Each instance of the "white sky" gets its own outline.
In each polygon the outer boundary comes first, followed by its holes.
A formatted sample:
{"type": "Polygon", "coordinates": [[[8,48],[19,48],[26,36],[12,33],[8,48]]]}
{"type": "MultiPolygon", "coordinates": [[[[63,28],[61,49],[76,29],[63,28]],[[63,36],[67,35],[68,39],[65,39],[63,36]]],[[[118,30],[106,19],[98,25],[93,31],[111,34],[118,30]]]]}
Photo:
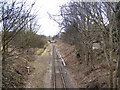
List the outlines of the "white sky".
{"type": "MultiPolygon", "coordinates": [[[[46,13],[49,12],[51,14],[55,15],[59,13],[60,9],[59,5],[60,7],[61,5],[66,3],[72,0],[37,0],[36,1],[35,7],[34,5],[34,7],[32,12],[36,13],[36,11],[39,19],[38,20],[38,24],[42,25],[41,26],[41,27],[37,34],[43,34],[47,36],[50,36],[48,35],[52,36],[57,34],[60,30],[61,29],[57,26],[59,26],[56,22],[49,18],[49,15],[46,13]]],[[[28,1],[27,2],[31,4],[32,3],[36,0],[26,0],[28,1]]]]}
{"type": "MultiPolygon", "coordinates": [[[[59,11],[60,7],[59,6],[69,1],[70,0],[36,0],[36,3],[33,9],[33,11],[36,11],[34,12],[38,11],[37,14],[39,18],[38,23],[39,25],[40,23],[41,27],[39,31],[38,30],[38,34],[43,34],[47,36],[51,35],[50,36],[56,35],[59,31],[61,29],[57,26],[59,26],[56,22],[49,18],[49,15],[46,13],[49,12],[50,14],[54,14],[54,15],[59,13],[60,9],[59,11]]],[[[35,1],[34,0],[30,0],[27,2],[31,3],[35,1]]]]}

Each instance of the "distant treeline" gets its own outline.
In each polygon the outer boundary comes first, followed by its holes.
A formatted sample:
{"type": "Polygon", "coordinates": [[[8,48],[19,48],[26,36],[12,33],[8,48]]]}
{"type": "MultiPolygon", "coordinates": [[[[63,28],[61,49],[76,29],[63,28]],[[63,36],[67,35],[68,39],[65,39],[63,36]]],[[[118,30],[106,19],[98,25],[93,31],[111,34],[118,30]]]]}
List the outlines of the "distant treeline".
{"type": "MultiPolygon", "coordinates": [[[[15,46],[17,48],[27,49],[32,48],[43,48],[46,43],[47,43],[47,39],[46,36],[42,35],[39,35],[29,30],[30,31],[25,31],[23,30],[19,32],[14,38],[11,43],[11,45],[15,46]]],[[[13,33],[11,32],[10,31],[8,35],[11,35],[13,33]]]]}

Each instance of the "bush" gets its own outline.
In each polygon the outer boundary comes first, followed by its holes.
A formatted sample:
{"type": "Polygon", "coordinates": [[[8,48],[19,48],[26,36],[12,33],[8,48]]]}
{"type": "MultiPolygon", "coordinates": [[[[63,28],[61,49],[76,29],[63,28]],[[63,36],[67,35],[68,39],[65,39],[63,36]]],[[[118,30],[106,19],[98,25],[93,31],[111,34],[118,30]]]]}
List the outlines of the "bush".
{"type": "Polygon", "coordinates": [[[30,48],[44,48],[44,46],[47,42],[47,40],[46,36],[42,35],[38,35],[33,32],[29,32],[29,31],[26,32],[22,30],[23,31],[19,32],[20,33],[16,35],[14,39],[13,39],[11,44],[16,47],[19,48],[25,49],[30,48]]]}
{"type": "Polygon", "coordinates": [[[78,50],[75,50],[76,58],[80,58],[80,55],[78,50]]]}

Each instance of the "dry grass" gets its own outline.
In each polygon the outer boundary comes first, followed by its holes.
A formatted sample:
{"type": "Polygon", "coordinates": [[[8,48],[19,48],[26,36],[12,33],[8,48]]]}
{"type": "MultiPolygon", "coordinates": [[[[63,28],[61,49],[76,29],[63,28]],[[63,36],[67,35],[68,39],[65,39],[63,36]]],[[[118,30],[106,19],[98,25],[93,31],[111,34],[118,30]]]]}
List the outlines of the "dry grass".
{"type": "Polygon", "coordinates": [[[26,66],[28,66],[29,58],[27,58],[31,56],[24,55],[20,55],[22,56],[17,56],[17,59],[16,56],[13,56],[6,59],[6,61],[4,61],[4,63],[2,71],[3,74],[2,81],[3,86],[1,87],[8,88],[22,88],[24,84],[24,82],[27,78],[27,71],[26,66]]]}
{"type": "Polygon", "coordinates": [[[41,54],[43,51],[43,49],[36,48],[32,48],[23,53],[20,51],[16,49],[14,52],[13,51],[4,62],[2,70],[3,75],[2,80],[2,87],[5,88],[22,88],[27,85],[25,84],[31,83],[31,88],[32,86],[32,84],[36,87],[40,86],[41,87],[44,85],[41,83],[36,84],[39,86],[35,86],[36,82],[37,83],[36,81],[43,82],[43,79],[42,81],[45,72],[47,68],[46,65],[48,65],[48,64],[49,60],[46,58],[49,58],[49,54],[46,54],[43,56],[38,55],[41,54]],[[30,73],[28,73],[28,71],[26,67],[30,66],[28,67],[30,67],[30,73]],[[37,55],[34,55],[34,53],[38,50],[37,55]],[[28,53],[30,52],[31,54],[28,53]],[[48,61],[46,61],[47,59],[48,61]],[[38,74],[37,72],[38,70],[38,74]]]}
{"type": "Polygon", "coordinates": [[[39,49],[33,54],[37,55],[41,55],[44,51],[44,49],[42,48],[40,49],[39,49]]]}
{"type": "Polygon", "coordinates": [[[70,77],[71,83],[72,83],[74,88],[85,88],[89,87],[94,88],[94,85],[96,89],[97,87],[99,88],[103,87],[104,88],[108,88],[109,73],[107,72],[109,71],[107,67],[105,68],[101,67],[101,65],[102,63],[104,64],[105,62],[102,62],[101,64],[100,63],[95,65],[95,69],[92,71],[90,71],[89,65],[87,66],[84,62],[83,60],[81,64],[80,61],[81,60],[79,60],[75,57],[75,53],[74,52],[69,55],[66,57],[65,56],[69,53],[73,51],[76,48],[73,46],[71,46],[67,44],[62,42],[63,41],[59,41],[58,43],[57,41],[57,46],[59,49],[63,57],[65,57],[64,60],[65,60],[66,64],[67,64],[66,69],[67,72],[69,77],[70,77]]]}
{"type": "Polygon", "coordinates": [[[30,75],[29,74],[28,81],[27,80],[26,84],[25,88],[43,88],[44,86],[44,77],[47,71],[49,64],[49,63],[51,59],[51,57],[50,52],[47,51],[50,51],[51,47],[50,45],[44,52],[41,56],[39,55],[34,55],[35,59],[35,61],[28,64],[30,65],[30,66],[34,68],[34,72],[30,75]]]}

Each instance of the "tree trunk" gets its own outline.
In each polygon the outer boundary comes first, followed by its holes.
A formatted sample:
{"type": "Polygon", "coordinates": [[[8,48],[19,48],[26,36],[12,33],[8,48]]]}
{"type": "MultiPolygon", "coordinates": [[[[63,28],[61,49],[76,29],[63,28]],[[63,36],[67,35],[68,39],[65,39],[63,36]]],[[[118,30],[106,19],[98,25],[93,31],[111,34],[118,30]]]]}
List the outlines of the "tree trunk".
{"type": "Polygon", "coordinates": [[[118,76],[117,74],[118,78],[118,88],[120,88],[120,54],[119,56],[118,67],[118,71],[117,69],[118,73],[118,76]]]}
{"type": "Polygon", "coordinates": [[[118,50],[119,48],[118,53],[118,67],[117,71],[118,81],[118,88],[120,88],[120,21],[119,18],[117,23],[118,25],[117,24],[118,32],[118,50]]]}
{"type": "Polygon", "coordinates": [[[110,51],[110,55],[109,53],[110,59],[109,63],[110,67],[110,88],[113,88],[113,43],[112,39],[113,41],[112,32],[112,27],[108,28],[110,29],[109,35],[109,39],[110,51]]]}
{"type": "Polygon", "coordinates": [[[89,63],[90,67],[91,72],[92,71],[94,67],[93,60],[93,55],[92,46],[89,46],[89,61],[90,65],[89,63]]]}

